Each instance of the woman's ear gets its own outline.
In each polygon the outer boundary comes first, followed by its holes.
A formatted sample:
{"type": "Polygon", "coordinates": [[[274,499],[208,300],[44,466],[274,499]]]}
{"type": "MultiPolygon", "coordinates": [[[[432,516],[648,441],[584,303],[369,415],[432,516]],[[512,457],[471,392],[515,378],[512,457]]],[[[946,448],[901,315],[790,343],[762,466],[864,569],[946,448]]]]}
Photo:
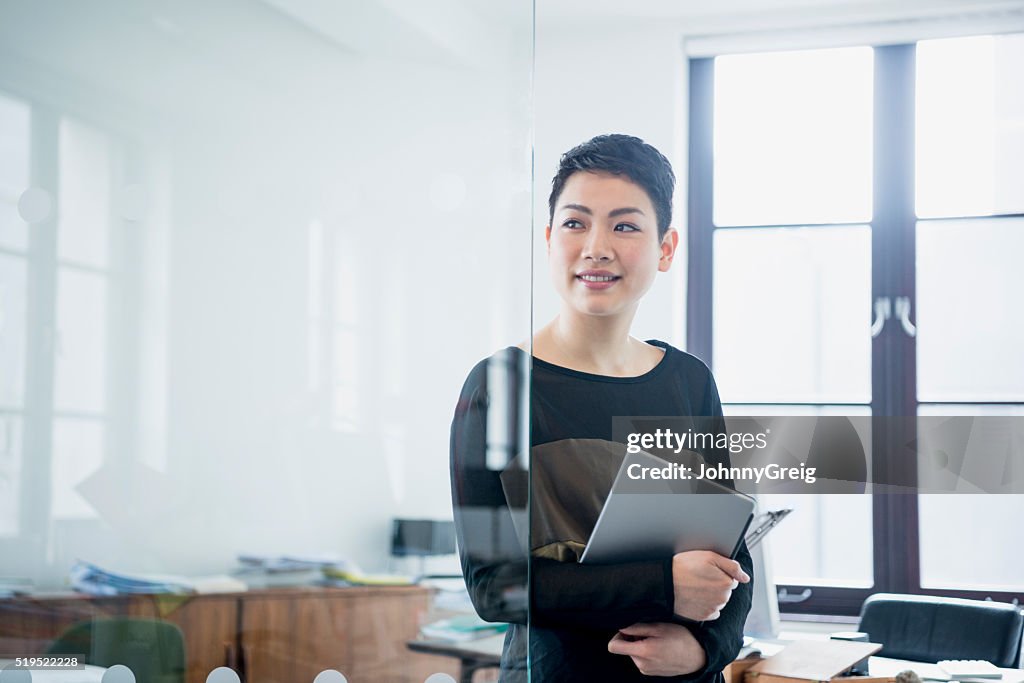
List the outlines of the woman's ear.
{"type": "Polygon", "coordinates": [[[664,272],[669,270],[676,250],[678,245],[679,235],[675,229],[670,227],[667,231],[661,242],[660,247],[661,254],[658,267],[659,271],[664,272]]]}
{"type": "Polygon", "coordinates": [[[550,224],[545,227],[545,238],[547,250],[547,253],[550,254],[550,246],[551,228],[550,224]]]}

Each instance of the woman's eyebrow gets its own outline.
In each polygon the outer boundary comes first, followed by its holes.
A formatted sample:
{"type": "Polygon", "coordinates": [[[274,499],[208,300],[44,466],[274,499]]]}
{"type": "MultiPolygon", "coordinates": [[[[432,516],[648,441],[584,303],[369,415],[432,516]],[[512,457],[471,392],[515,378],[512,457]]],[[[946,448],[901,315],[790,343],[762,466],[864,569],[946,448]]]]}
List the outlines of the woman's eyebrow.
{"type": "MultiPolygon", "coordinates": [[[[624,207],[622,208],[615,209],[608,213],[608,217],[615,217],[630,213],[637,213],[641,215],[645,215],[643,211],[635,207],[624,207]]],[[[592,215],[593,213],[591,209],[583,205],[577,204],[566,204],[561,207],[561,211],[566,209],[575,210],[588,215],[592,215]]]]}

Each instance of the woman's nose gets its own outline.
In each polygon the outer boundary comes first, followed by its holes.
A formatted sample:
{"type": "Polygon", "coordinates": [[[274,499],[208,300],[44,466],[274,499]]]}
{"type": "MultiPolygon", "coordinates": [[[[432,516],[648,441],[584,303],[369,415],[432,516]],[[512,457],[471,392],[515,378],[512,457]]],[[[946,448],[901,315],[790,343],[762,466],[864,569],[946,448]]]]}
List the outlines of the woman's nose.
{"type": "Polygon", "coordinates": [[[591,229],[588,233],[583,252],[583,258],[587,258],[597,260],[609,260],[612,256],[608,239],[604,231],[595,227],[591,229]]]}

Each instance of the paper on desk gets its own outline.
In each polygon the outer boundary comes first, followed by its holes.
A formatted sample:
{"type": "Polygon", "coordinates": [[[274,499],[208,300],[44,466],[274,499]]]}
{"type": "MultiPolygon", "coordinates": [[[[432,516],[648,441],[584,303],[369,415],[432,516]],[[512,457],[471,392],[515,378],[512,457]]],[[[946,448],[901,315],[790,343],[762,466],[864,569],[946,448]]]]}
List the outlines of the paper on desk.
{"type": "Polygon", "coordinates": [[[797,641],[787,645],[782,651],[758,664],[752,670],[765,674],[819,681],[827,681],[847,670],[859,661],[880,650],[882,645],[870,642],[830,641],[797,641]]]}

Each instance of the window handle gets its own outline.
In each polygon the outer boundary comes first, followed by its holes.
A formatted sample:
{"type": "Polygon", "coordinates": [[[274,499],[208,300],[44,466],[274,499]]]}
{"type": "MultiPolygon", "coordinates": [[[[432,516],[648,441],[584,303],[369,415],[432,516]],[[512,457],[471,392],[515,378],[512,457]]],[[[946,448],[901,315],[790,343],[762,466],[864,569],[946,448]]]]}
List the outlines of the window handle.
{"type": "Polygon", "coordinates": [[[874,308],[874,320],[871,325],[871,334],[872,338],[876,338],[882,331],[886,322],[892,315],[892,309],[890,297],[879,297],[875,299],[874,308]]]}
{"type": "Polygon", "coordinates": [[[808,588],[803,589],[799,594],[791,595],[788,592],[786,588],[780,588],[777,593],[777,599],[780,604],[791,603],[800,603],[809,599],[812,594],[812,590],[808,588]]]}
{"type": "Polygon", "coordinates": [[[916,336],[916,326],[910,320],[911,302],[909,297],[897,297],[895,300],[895,315],[899,320],[903,330],[906,335],[912,338],[916,336]]]}

